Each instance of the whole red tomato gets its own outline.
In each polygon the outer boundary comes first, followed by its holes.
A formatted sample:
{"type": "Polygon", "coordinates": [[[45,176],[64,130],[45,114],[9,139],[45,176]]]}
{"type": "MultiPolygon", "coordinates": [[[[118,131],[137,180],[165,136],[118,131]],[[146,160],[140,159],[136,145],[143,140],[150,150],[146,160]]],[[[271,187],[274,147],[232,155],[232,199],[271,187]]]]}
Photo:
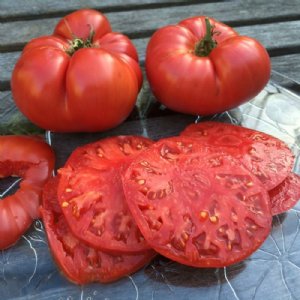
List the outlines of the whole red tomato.
{"type": "Polygon", "coordinates": [[[146,73],[152,90],[158,100],[171,109],[181,112],[191,114],[209,115],[225,111],[251,99],[261,91],[268,81],[270,76],[270,60],[266,50],[259,42],[251,38],[239,35],[231,28],[213,19],[202,16],[182,20],[179,24],[164,27],[155,32],[147,46],[146,59],[146,73]]]}
{"type": "Polygon", "coordinates": [[[142,81],[142,75],[138,62],[138,56],[135,47],[127,37],[119,33],[111,32],[110,24],[104,15],[97,11],[88,9],[83,9],[70,14],[60,20],[55,29],[53,35],[40,37],[32,40],[26,46],[14,69],[11,82],[13,97],[18,108],[35,124],[45,129],[60,132],[88,131],[89,132],[105,130],[114,127],[123,121],[133,109],[142,81]]]}
{"type": "Polygon", "coordinates": [[[45,183],[51,175],[54,167],[54,153],[49,145],[40,139],[26,136],[0,136],[0,178],[11,176],[17,176],[23,178],[19,185],[19,189],[12,195],[7,196],[0,201],[0,250],[7,248],[15,243],[31,224],[33,220],[39,217],[39,207],[43,187],[45,183]]]}

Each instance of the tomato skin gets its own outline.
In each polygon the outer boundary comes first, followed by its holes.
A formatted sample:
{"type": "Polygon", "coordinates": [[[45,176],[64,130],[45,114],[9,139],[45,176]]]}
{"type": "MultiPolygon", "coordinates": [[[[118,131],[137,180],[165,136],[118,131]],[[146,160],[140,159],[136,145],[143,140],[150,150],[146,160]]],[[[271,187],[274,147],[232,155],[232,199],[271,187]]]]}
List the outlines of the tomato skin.
{"type": "Polygon", "coordinates": [[[127,37],[119,33],[111,32],[111,27],[105,16],[95,10],[83,9],[70,14],[61,20],[55,28],[53,35],[36,38],[29,42],[24,49],[20,58],[16,64],[12,75],[11,84],[13,97],[18,108],[35,124],[45,129],[60,132],[92,132],[105,130],[116,126],[125,120],[133,109],[142,81],[142,75],[138,62],[138,56],[135,47],[127,37]],[[89,36],[91,28],[95,33],[92,39],[92,46],[81,48],[71,55],[67,53],[70,49],[69,41],[76,37],[86,40],[89,36]]]}
{"type": "Polygon", "coordinates": [[[239,35],[231,28],[213,19],[209,18],[210,23],[215,26],[214,30],[218,33],[214,37],[218,45],[212,50],[208,56],[200,57],[194,53],[195,45],[203,38],[206,28],[204,15],[184,20],[178,24],[164,27],[155,32],[151,38],[146,50],[146,73],[152,90],[158,101],[173,110],[189,114],[209,115],[222,112],[244,103],[258,94],[270,79],[270,59],[266,50],[259,42],[251,38],[239,35]]]}
{"type": "Polygon", "coordinates": [[[16,176],[23,177],[19,188],[15,194],[6,197],[0,201],[0,249],[5,249],[13,245],[28,228],[31,224],[33,220],[39,217],[39,206],[42,189],[46,180],[50,177],[54,167],[54,154],[50,146],[40,139],[26,136],[0,136],[0,178],[11,176],[16,176]]]}

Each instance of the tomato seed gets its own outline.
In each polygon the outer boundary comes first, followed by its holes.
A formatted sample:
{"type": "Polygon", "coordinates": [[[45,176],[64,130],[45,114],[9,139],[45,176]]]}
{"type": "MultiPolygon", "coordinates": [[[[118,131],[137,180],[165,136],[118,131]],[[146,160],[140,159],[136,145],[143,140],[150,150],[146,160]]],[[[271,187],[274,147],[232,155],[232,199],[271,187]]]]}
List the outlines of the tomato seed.
{"type": "Polygon", "coordinates": [[[63,202],[61,206],[64,208],[69,206],[69,203],[65,201],[66,202],[63,202]]]}
{"type": "Polygon", "coordinates": [[[189,238],[189,234],[185,232],[184,231],[181,235],[182,239],[186,242],[189,238]]]}
{"type": "Polygon", "coordinates": [[[218,221],[218,217],[214,215],[215,216],[210,216],[210,218],[209,218],[212,223],[216,224],[218,221]]]}
{"type": "Polygon", "coordinates": [[[201,211],[200,214],[200,218],[203,222],[204,221],[206,220],[208,216],[208,212],[205,211],[201,211]]]}
{"type": "Polygon", "coordinates": [[[144,185],[146,181],[143,179],[141,179],[136,182],[140,185],[144,185]]]}

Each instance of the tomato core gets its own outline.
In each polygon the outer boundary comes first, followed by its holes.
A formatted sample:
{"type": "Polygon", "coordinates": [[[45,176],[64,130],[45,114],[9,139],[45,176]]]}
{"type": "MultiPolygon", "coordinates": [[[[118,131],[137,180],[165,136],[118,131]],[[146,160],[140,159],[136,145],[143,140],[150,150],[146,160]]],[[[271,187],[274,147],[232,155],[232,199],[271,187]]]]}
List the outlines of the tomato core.
{"type": "Polygon", "coordinates": [[[205,18],[206,29],[206,33],[205,35],[201,40],[196,43],[194,53],[195,55],[200,57],[204,57],[208,56],[213,49],[217,46],[217,41],[213,38],[217,33],[218,32],[214,31],[214,26],[212,25],[211,24],[208,18],[205,18]]]}

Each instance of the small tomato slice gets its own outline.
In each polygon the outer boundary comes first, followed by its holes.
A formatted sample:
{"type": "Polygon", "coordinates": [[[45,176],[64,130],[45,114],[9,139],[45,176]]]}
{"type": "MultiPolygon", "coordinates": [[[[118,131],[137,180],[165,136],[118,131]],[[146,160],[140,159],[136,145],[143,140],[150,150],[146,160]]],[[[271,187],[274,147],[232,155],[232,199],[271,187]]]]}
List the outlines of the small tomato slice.
{"type": "Polygon", "coordinates": [[[57,194],[58,178],[56,177],[49,180],[45,187],[43,194],[43,207],[41,210],[50,248],[53,256],[57,264],[68,279],[78,284],[83,284],[93,282],[109,282],[117,280],[138,270],[151,260],[155,256],[155,252],[151,249],[140,254],[132,255],[123,254],[117,255],[112,255],[104,252],[98,251],[93,248],[89,247],[77,239],[72,233],[68,226],[60,206],[57,201],[57,194]]]}
{"type": "Polygon", "coordinates": [[[73,152],[63,168],[59,170],[60,178],[58,193],[58,200],[62,208],[68,224],[76,237],[81,240],[96,248],[104,251],[134,253],[143,251],[149,248],[135,223],[127,206],[124,196],[120,174],[123,170],[128,165],[135,155],[142,151],[152,144],[151,140],[142,137],[126,136],[119,136],[101,140],[97,142],[80,147],[73,152]]]}
{"type": "Polygon", "coordinates": [[[45,182],[49,178],[54,167],[54,154],[49,145],[45,143],[42,139],[25,136],[0,136],[0,178],[12,176],[17,176],[22,178],[18,189],[15,194],[7,196],[0,201],[0,249],[4,249],[9,247],[14,244],[29,227],[34,219],[39,218],[39,211],[38,211],[42,189],[45,182]]]}
{"type": "Polygon", "coordinates": [[[261,245],[270,232],[272,218],[270,213],[269,196],[257,178],[237,160],[230,156],[218,153],[213,148],[205,147],[195,140],[182,137],[177,137],[159,141],[134,159],[123,176],[123,183],[124,191],[128,205],[143,235],[151,247],[161,254],[171,259],[184,264],[199,267],[223,267],[239,261],[247,257],[261,245]]]}
{"type": "Polygon", "coordinates": [[[300,176],[294,173],[290,173],[286,179],[280,184],[273,189],[269,191],[270,198],[271,204],[271,209],[272,215],[276,215],[285,212],[294,206],[300,199],[300,176]]]}
{"type": "Polygon", "coordinates": [[[255,175],[259,178],[267,190],[273,189],[285,179],[291,171],[294,163],[294,157],[292,152],[284,142],[268,134],[247,128],[226,123],[216,122],[202,122],[189,125],[180,135],[196,138],[203,143],[212,147],[218,147],[218,149],[228,153],[238,159],[255,175]]]}

